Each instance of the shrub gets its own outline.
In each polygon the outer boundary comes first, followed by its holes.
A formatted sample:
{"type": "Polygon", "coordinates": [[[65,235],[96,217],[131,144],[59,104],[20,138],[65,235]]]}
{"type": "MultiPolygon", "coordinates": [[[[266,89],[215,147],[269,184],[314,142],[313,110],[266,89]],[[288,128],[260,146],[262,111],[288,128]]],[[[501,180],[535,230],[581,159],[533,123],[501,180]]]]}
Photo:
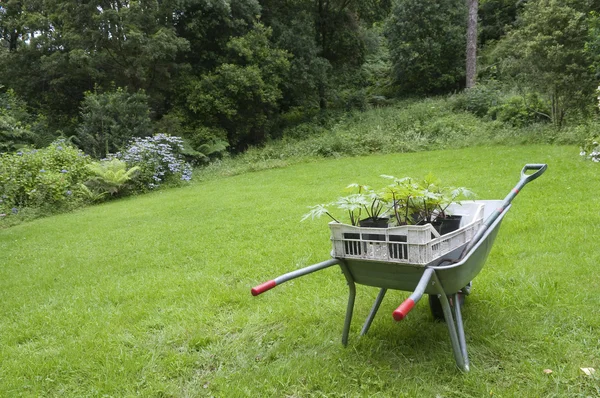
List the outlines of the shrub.
{"type": "Polygon", "coordinates": [[[493,107],[498,106],[501,101],[500,92],[493,84],[478,84],[478,85],[459,94],[453,95],[450,99],[453,110],[463,110],[474,114],[479,117],[485,117],[493,107]]]}
{"type": "Polygon", "coordinates": [[[133,181],[137,189],[142,191],[155,188],[166,182],[174,182],[178,180],[189,181],[192,175],[192,168],[185,160],[183,154],[185,150],[182,138],[165,134],[157,134],[151,137],[134,138],[123,152],[119,152],[110,156],[123,161],[130,167],[139,167],[139,172],[133,181]]]}
{"type": "Polygon", "coordinates": [[[57,140],[44,149],[25,149],[17,152],[0,155],[0,213],[16,213],[25,208],[41,208],[52,210],[59,208],[72,206],[78,202],[79,194],[81,189],[79,184],[88,179],[90,172],[85,166],[90,163],[90,158],[64,140],[57,140]]]}
{"type": "MultiPolygon", "coordinates": [[[[140,168],[135,166],[128,169],[127,164],[121,160],[115,158],[96,162],[87,165],[88,169],[93,173],[93,178],[88,181],[88,185],[95,187],[99,195],[108,194],[115,196],[123,191],[127,185],[140,168]]],[[[87,191],[84,191],[86,196],[95,197],[87,191]]]]}
{"type": "Polygon", "coordinates": [[[490,109],[489,113],[492,118],[508,124],[515,127],[523,127],[531,124],[550,121],[550,112],[547,108],[546,104],[535,94],[528,94],[524,96],[517,95],[510,97],[502,103],[490,109]]]}
{"type": "Polygon", "coordinates": [[[600,162],[600,137],[593,137],[587,139],[581,149],[580,155],[585,157],[595,162],[600,162]]]}

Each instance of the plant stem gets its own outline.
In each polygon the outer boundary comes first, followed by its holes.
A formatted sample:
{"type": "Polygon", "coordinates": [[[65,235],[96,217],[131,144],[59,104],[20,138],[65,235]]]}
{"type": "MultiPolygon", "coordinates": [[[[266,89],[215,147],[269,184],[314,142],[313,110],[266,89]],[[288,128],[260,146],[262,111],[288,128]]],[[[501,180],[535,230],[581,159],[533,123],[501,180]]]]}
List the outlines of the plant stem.
{"type": "Polygon", "coordinates": [[[326,212],[327,215],[336,222],[339,223],[340,223],[337,219],[332,216],[329,212],[326,212]]]}

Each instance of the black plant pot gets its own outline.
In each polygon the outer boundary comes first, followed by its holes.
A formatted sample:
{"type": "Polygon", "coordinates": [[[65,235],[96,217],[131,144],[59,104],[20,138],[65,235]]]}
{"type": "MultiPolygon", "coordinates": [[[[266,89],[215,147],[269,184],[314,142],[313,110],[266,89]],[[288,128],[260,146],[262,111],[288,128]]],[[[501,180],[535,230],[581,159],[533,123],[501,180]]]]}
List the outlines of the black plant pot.
{"type": "Polygon", "coordinates": [[[359,227],[374,228],[388,228],[389,218],[386,217],[382,218],[374,218],[370,217],[359,221],[359,227]]]}
{"type": "Polygon", "coordinates": [[[444,218],[440,220],[440,226],[438,232],[442,235],[458,230],[460,227],[462,216],[458,215],[452,215],[444,218]]]}
{"type": "MultiPolygon", "coordinates": [[[[366,228],[388,228],[389,218],[370,218],[364,219],[359,221],[359,226],[366,228]]],[[[385,234],[363,234],[363,239],[367,240],[376,241],[385,241],[385,234]]]]}
{"type": "Polygon", "coordinates": [[[457,215],[451,215],[443,218],[438,217],[435,221],[431,222],[425,221],[421,221],[416,225],[425,225],[431,223],[434,228],[441,236],[459,229],[462,217],[463,216],[457,215]]]}

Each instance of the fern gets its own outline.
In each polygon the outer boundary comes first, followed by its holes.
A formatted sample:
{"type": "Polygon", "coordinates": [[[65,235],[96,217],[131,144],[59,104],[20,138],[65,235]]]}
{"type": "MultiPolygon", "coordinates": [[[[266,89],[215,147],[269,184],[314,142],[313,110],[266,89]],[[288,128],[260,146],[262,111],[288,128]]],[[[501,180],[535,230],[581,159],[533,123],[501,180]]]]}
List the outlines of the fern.
{"type": "Polygon", "coordinates": [[[110,159],[112,160],[92,163],[86,167],[95,175],[89,182],[97,186],[100,190],[113,196],[117,195],[121,191],[125,188],[127,183],[131,180],[140,169],[138,166],[127,169],[127,164],[119,159],[110,159]]]}

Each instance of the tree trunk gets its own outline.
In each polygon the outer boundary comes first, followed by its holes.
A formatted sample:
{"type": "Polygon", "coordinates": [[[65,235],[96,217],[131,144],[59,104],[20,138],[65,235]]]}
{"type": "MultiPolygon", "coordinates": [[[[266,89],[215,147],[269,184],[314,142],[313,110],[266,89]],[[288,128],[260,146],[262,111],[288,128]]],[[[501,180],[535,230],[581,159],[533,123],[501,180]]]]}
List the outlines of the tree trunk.
{"type": "Polygon", "coordinates": [[[476,68],[477,46],[477,22],[478,0],[468,0],[468,13],[467,36],[466,61],[466,89],[471,88],[475,86],[476,82],[476,68]]]}

